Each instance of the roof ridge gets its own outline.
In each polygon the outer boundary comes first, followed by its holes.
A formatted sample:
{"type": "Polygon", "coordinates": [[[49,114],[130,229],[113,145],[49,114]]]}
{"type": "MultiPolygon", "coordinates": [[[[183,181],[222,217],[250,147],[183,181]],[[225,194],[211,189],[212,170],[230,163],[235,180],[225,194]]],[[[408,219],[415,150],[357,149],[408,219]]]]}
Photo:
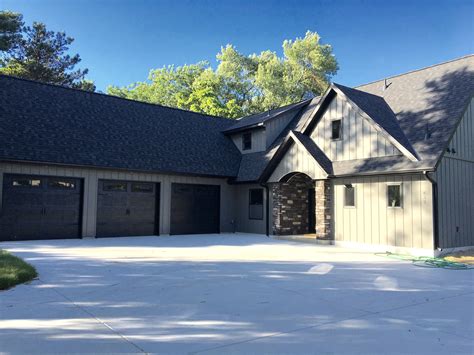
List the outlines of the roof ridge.
{"type": "Polygon", "coordinates": [[[292,103],[278,107],[264,111],[245,116],[242,116],[236,119],[235,121],[239,121],[246,118],[251,118],[249,117],[260,115],[285,108],[292,106],[296,106],[305,102],[308,101],[312,100],[312,98],[308,98],[310,99],[305,99],[292,103]]]}
{"type": "Polygon", "coordinates": [[[428,69],[438,66],[461,60],[474,56],[474,54],[467,54],[467,55],[442,62],[434,64],[420,68],[412,70],[402,73],[386,77],[376,80],[371,81],[363,84],[358,85],[352,88],[356,89],[360,87],[365,86],[379,82],[384,80],[411,74],[417,72],[428,69]]]}
{"type": "Polygon", "coordinates": [[[53,87],[68,90],[80,92],[99,96],[121,100],[136,103],[158,107],[190,113],[211,118],[216,118],[229,121],[230,122],[235,122],[235,119],[218,116],[211,115],[197,112],[164,105],[152,103],[126,98],[121,97],[100,92],[95,92],[89,91],[82,89],[69,87],[56,84],[42,82],[30,79],[22,78],[14,76],[3,74],[0,73],[0,78],[3,77],[10,79],[29,82],[35,84],[53,87]]]}

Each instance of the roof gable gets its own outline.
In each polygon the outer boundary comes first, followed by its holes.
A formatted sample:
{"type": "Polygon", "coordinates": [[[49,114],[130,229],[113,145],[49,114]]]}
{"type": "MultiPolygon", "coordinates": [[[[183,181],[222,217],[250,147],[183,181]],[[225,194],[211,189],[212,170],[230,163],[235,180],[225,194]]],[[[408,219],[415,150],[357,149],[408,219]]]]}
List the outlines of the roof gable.
{"type": "Polygon", "coordinates": [[[399,125],[395,116],[388,105],[384,102],[383,98],[369,94],[337,84],[331,84],[327,91],[320,101],[313,114],[309,118],[303,128],[303,132],[308,135],[312,132],[333,99],[338,95],[348,105],[367,121],[392,144],[409,159],[412,161],[418,161],[419,157],[404,134],[399,125]]]}
{"type": "Polygon", "coordinates": [[[278,182],[282,178],[288,174],[297,172],[304,173],[314,179],[324,179],[332,174],[332,163],[322,151],[310,138],[298,132],[290,131],[284,142],[275,153],[261,176],[261,180],[272,182],[278,182]]]}

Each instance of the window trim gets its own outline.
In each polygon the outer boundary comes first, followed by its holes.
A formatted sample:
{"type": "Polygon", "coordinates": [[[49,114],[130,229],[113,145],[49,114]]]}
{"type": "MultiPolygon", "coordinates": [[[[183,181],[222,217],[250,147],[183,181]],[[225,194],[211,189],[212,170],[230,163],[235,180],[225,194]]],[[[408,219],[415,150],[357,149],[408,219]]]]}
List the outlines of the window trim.
{"type": "Polygon", "coordinates": [[[263,209],[264,203],[264,193],[263,188],[251,188],[249,189],[248,202],[248,216],[249,220],[263,220],[264,218],[264,207],[263,209]],[[251,197],[252,191],[260,191],[262,195],[262,204],[251,204],[251,197]],[[261,206],[262,210],[262,214],[261,212],[262,217],[260,218],[252,218],[251,216],[250,207],[252,206],[261,206]]]}
{"type": "Polygon", "coordinates": [[[401,182],[389,182],[387,183],[386,184],[387,188],[386,189],[386,202],[387,208],[392,209],[402,209],[403,207],[404,198],[403,197],[403,183],[401,182]],[[389,205],[389,186],[399,186],[400,190],[400,206],[393,206],[389,205]]]}
{"type": "Polygon", "coordinates": [[[241,137],[242,141],[241,144],[242,142],[241,148],[242,146],[242,151],[245,151],[252,150],[252,132],[244,132],[241,137]],[[246,136],[249,137],[249,146],[250,147],[246,148],[245,143],[245,138],[246,136]]]}
{"type": "Polygon", "coordinates": [[[336,119],[332,119],[331,122],[331,141],[338,141],[342,140],[343,134],[343,120],[342,118],[338,118],[336,119]],[[337,121],[340,121],[339,136],[338,138],[333,138],[333,123],[337,121]]]}
{"type": "Polygon", "coordinates": [[[356,198],[357,194],[356,190],[356,186],[353,184],[344,184],[343,187],[343,208],[354,209],[357,207],[356,203],[357,199],[356,198]],[[349,185],[352,187],[354,195],[354,204],[352,205],[347,205],[346,202],[346,189],[347,189],[349,185]]]}

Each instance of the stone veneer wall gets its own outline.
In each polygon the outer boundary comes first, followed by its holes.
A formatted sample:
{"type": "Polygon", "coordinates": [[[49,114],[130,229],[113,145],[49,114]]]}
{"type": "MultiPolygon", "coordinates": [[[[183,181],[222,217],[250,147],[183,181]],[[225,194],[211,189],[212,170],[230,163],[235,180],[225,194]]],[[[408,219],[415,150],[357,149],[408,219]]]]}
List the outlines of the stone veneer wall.
{"type": "Polygon", "coordinates": [[[273,204],[272,208],[273,220],[273,235],[295,235],[308,233],[308,189],[314,186],[311,179],[305,175],[300,174],[292,177],[289,182],[285,182],[277,183],[272,186],[273,204]]]}
{"type": "Polygon", "coordinates": [[[272,230],[274,235],[299,235],[308,233],[308,189],[315,187],[315,213],[316,235],[318,239],[334,240],[333,227],[333,190],[331,180],[318,180],[314,182],[304,174],[293,176],[289,182],[282,182],[271,185],[271,190],[273,198],[273,204],[272,208],[273,222],[272,230]]]}
{"type": "Polygon", "coordinates": [[[334,240],[333,229],[333,191],[332,184],[330,180],[319,180],[315,182],[315,189],[316,201],[315,205],[316,213],[316,234],[318,239],[334,240]]]}

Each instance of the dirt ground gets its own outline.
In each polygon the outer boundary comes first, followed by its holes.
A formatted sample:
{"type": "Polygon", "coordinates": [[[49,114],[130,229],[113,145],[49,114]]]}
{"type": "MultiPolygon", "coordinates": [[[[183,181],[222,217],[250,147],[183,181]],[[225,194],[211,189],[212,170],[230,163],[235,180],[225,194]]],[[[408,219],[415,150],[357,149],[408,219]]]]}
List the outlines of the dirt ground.
{"type": "Polygon", "coordinates": [[[474,265],[474,249],[471,249],[471,250],[455,252],[444,256],[445,259],[452,262],[457,262],[461,263],[474,265]]]}

